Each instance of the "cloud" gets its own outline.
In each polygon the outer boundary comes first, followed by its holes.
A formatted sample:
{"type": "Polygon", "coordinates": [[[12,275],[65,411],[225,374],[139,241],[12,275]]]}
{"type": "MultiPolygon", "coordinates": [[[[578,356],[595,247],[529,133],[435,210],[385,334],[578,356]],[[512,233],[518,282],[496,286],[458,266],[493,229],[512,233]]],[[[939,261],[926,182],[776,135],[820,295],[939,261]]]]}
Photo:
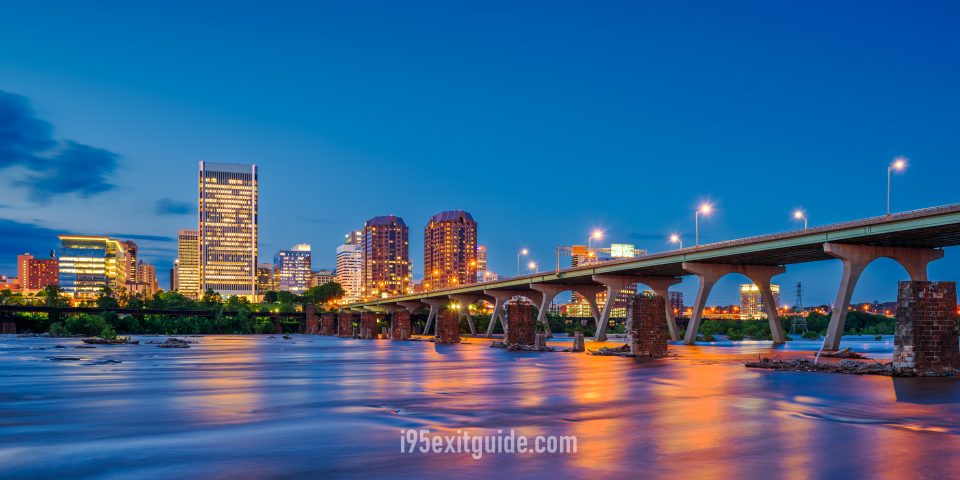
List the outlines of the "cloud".
{"type": "Polygon", "coordinates": [[[162,198],[157,202],[154,209],[154,213],[158,215],[186,215],[196,212],[194,203],[181,202],[166,198],[162,198]]]}
{"type": "Polygon", "coordinates": [[[0,218],[0,273],[11,276],[16,276],[16,255],[28,252],[40,257],[46,257],[49,250],[58,248],[59,242],[57,235],[67,232],[56,231],[36,224],[24,223],[12,220],[0,218]]]}
{"type": "Polygon", "coordinates": [[[139,240],[144,241],[167,242],[175,242],[176,238],[169,236],[139,234],[117,233],[110,233],[106,236],[123,240],[139,240]]]}
{"type": "Polygon", "coordinates": [[[113,189],[114,185],[109,182],[110,175],[114,172],[121,157],[111,151],[68,140],[57,140],[52,136],[53,128],[48,122],[36,116],[29,102],[25,97],[0,90],[0,170],[12,167],[22,167],[30,171],[24,178],[13,180],[12,185],[27,189],[29,198],[35,203],[46,203],[59,195],[76,194],[85,198],[113,189]]]}

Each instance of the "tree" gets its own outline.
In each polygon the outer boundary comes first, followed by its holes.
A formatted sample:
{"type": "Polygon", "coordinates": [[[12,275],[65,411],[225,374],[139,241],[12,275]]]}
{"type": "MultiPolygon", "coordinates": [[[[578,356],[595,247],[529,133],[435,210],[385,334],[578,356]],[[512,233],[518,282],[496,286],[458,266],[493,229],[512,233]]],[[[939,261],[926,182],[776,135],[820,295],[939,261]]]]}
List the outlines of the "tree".
{"type": "Polygon", "coordinates": [[[57,285],[48,285],[40,292],[39,292],[37,296],[43,299],[45,306],[54,307],[63,307],[68,305],[69,303],[68,299],[63,294],[64,290],[57,285]]]}
{"type": "Polygon", "coordinates": [[[264,303],[277,303],[278,299],[278,295],[277,297],[278,292],[272,290],[270,291],[265,292],[263,300],[264,303]]]}
{"type": "Polygon", "coordinates": [[[222,296],[217,292],[212,289],[207,289],[204,293],[201,299],[201,302],[209,305],[214,304],[218,304],[222,302],[222,296]]]}
{"type": "Polygon", "coordinates": [[[108,287],[104,286],[98,294],[96,301],[96,306],[99,308],[116,308],[120,306],[114,295],[113,291],[108,287]]]}
{"type": "Polygon", "coordinates": [[[332,300],[341,299],[345,293],[341,285],[336,282],[329,282],[324,284],[313,287],[304,292],[302,296],[304,301],[309,303],[322,304],[332,300]]]}

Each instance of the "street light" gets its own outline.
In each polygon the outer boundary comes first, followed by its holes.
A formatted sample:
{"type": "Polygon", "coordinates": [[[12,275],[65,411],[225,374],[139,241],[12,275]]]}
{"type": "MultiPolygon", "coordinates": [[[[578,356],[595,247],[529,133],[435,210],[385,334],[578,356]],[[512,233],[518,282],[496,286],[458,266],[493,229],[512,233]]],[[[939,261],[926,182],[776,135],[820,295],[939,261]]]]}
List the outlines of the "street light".
{"type": "Polygon", "coordinates": [[[520,256],[524,254],[524,256],[528,254],[528,249],[524,248],[518,252],[517,259],[517,276],[520,276],[520,256]]]}
{"type": "Polygon", "coordinates": [[[682,238],[677,234],[672,234],[670,237],[670,242],[673,243],[678,243],[681,250],[683,249],[683,245],[682,238]]]}
{"type": "Polygon", "coordinates": [[[891,203],[890,199],[891,195],[891,174],[893,170],[899,171],[903,171],[906,166],[906,157],[897,157],[892,164],[888,166],[887,173],[887,216],[889,217],[891,214],[891,203]]]}
{"type": "Polygon", "coordinates": [[[796,210],[794,213],[794,219],[798,220],[802,220],[804,225],[804,230],[807,230],[808,224],[808,220],[806,215],[804,211],[800,210],[796,210]]]}
{"type": "Polygon", "coordinates": [[[599,240],[603,237],[603,233],[600,229],[595,229],[588,238],[588,250],[587,248],[588,256],[592,250],[592,242],[594,239],[599,240]]]}
{"type": "Polygon", "coordinates": [[[528,268],[532,271],[536,270],[536,273],[539,273],[536,262],[531,261],[530,263],[529,261],[528,268]]]}
{"type": "Polygon", "coordinates": [[[699,218],[700,214],[709,215],[712,211],[712,205],[708,203],[702,203],[695,213],[695,246],[698,247],[699,245],[699,218]]]}

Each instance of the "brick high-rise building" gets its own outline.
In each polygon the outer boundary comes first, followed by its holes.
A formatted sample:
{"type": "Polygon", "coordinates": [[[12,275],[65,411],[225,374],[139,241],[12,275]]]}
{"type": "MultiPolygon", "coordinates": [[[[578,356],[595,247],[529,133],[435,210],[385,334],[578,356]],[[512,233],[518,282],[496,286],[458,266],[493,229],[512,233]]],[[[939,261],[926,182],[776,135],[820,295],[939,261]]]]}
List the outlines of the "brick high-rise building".
{"type": "Polygon", "coordinates": [[[459,210],[442,212],[431,217],[424,229],[424,289],[431,290],[474,283],[477,279],[478,266],[477,255],[477,224],[468,212],[459,210]]]}
{"type": "Polygon", "coordinates": [[[35,293],[40,291],[50,285],[59,285],[59,262],[56,258],[44,259],[38,259],[29,253],[25,253],[17,256],[18,276],[18,280],[20,288],[23,293],[35,293]]]}
{"type": "Polygon", "coordinates": [[[409,257],[409,230],[402,218],[391,215],[372,218],[365,223],[361,247],[362,263],[362,298],[378,298],[396,296],[410,292],[412,275],[409,257]]]}

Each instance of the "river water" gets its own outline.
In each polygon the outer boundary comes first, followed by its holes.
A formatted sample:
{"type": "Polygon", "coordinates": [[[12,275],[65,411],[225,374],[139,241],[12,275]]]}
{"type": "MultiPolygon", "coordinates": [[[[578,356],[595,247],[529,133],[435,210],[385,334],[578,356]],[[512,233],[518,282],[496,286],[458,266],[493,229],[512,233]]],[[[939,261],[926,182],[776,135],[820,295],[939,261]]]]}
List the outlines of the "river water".
{"type": "MultiPolygon", "coordinates": [[[[7,478],[444,478],[604,478],[624,476],[651,478],[958,478],[960,462],[960,379],[915,379],[762,371],[744,368],[741,362],[758,354],[787,357],[816,348],[818,342],[792,342],[777,351],[764,342],[740,342],[692,347],[670,346],[679,356],[655,361],[564,353],[507,352],[476,339],[465,345],[437,346],[428,342],[371,341],[295,335],[290,339],[262,336],[203,336],[191,349],[164,349],[148,344],[77,349],[80,340],[0,336],[0,477],[7,478]],[[479,460],[466,453],[401,453],[401,429],[429,429],[434,434],[491,434],[512,429],[519,435],[576,435],[577,453],[484,454],[479,460]]],[[[877,358],[889,358],[893,342],[847,337],[844,343],[877,358]]],[[[146,342],[164,337],[136,337],[146,342]]]]}

